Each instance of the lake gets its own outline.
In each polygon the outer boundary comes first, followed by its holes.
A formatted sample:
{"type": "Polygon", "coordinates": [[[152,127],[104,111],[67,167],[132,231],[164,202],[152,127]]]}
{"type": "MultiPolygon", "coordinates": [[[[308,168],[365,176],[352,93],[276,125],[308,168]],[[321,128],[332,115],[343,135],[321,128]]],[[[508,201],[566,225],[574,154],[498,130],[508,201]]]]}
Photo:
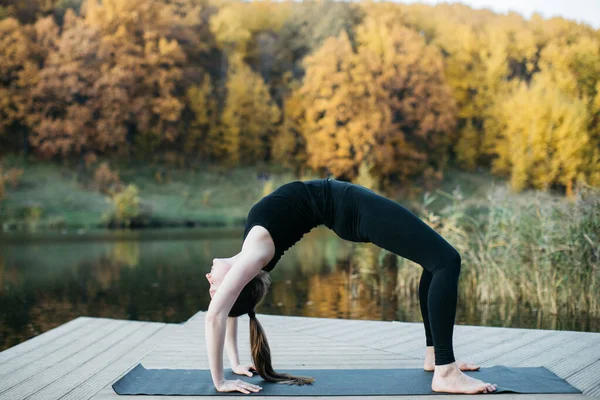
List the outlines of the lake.
{"type": "MultiPolygon", "coordinates": [[[[233,256],[240,250],[242,230],[164,229],[160,230],[80,232],[61,234],[3,234],[0,238],[0,351],[8,348],[80,316],[176,323],[183,322],[200,310],[206,310],[210,300],[205,274],[210,270],[213,258],[233,256]]],[[[375,284],[363,280],[351,259],[353,244],[342,240],[325,228],[316,228],[285,254],[272,273],[273,283],[265,302],[257,309],[258,313],[299,316],[415,322],[422,321],[416,295],[395,296],[397,272],[388,267],[376,275],[375,284]]],[[[564,314],[554,315],[515,304],[492,304],[478,307],[463,290],[459,296],[459,306],[456,319],[457,324],[600,332],[600,320],[583,315],[564,314]]]]}

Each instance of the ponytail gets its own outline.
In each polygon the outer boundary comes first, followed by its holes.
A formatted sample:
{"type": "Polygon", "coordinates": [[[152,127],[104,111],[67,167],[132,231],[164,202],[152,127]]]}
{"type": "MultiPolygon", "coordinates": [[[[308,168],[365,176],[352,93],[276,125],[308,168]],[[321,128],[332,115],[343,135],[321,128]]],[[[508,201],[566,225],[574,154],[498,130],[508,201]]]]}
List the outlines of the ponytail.
{"type": "Polygon", "coordinates": [[[232,307],[229,314],[230,317],[238,317],[247,313],[250,318],[249,326],[251,349],[251,355],[256,369],[259,374],[264,380],[277,383],[283,383],[293,385],[302,385],[311,383],[315,380],[310,377],[296,377],[285,374],[277,373],[273,368],[271,362],[271,354],[269,345],[263,329],[260,323],[256,318],[254,309],[265,297],[271,283],[271,279],[269,273],[265,271],[260,271],[242,290],[232,307]]]}
{"type": "Polygon", "coordinates": [[[315,378],[299,376],[293,376],[276,372],[273,368],[271,362],[271,354],[269,345],[265,334],[261,324],[256,318],[253,310],[248,313],[250,317],[249,329],[250,333],[251,353],[255,368],[261,377],[266,381],[294,385],[302,385],[312,383],[315,378]]]}

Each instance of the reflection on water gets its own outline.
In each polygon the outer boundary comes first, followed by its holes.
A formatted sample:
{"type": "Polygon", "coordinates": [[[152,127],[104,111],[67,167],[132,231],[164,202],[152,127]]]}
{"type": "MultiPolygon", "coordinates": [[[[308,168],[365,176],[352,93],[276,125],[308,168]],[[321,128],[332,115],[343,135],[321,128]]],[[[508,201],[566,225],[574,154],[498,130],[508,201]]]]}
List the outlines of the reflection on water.
{"type": "MultiPolygon", "coordinates": [[[[183,322],[200,310],[206,310],[209,302],[208,285],[204,277],[215,257],[228,257],[240,251],[241,232],[215,234],[205,231],[144,231],[125,233],[102,233],[102,238],[94,239],[93,235],[71,238],[54,237],[50,240],[28,240],[0,237],[0,351],[80,316],[171,322],[183,322]]],[[[272,273],[273,286],[259,312],[273,314],[380,320],[422,321],[415,291],[402,289],[412,285],[398,279],[396,257],[383,256],[366,245],[355,245],[341,240],[323,227],[310,233],[285,255],[272,273]]],[[[590,331],[600,331],[600,322],[596,319],[570,315],[547,315],[510,304],[480,306],[470,303],[468,293],[461,293],[457,318],[459,324],[590,331]]]]}

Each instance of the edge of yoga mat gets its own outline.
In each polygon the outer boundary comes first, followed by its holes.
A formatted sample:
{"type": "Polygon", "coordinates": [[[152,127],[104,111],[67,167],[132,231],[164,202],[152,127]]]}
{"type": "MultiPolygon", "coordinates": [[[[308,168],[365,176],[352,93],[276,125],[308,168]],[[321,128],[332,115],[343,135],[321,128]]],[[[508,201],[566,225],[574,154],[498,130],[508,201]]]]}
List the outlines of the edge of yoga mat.
{"type": "MultiPolygon", "coordinates": [[[[408,395],[425,395],[442,394],[431,391],[431,379],[433,374],[420,369],[399,369],[357,369],[289,370],[285,372],[295,375],[315,376],[315,383],[303,386],[291,386],[266,382],[256,374],[251,378],[233,374],[231,370],[225,370],[225,379],[241,379],[264,387],[257,395],[266,396],[357,396],[408,395]]],[[[118,395],[193,395],[202,396],[245,395],[241,393],[219,393],[214,388],[209,370],[177,369],[147,369],[139,364],[111,386],[118,395]]],[[[498,386],[495,393],[552,394],[577,394],[582,392],[544,367],[526,367],[516,368],[501,366],[495,366],[475,371],[468,371],[468,375],[490,382],[495,382],[498,386]]]]}

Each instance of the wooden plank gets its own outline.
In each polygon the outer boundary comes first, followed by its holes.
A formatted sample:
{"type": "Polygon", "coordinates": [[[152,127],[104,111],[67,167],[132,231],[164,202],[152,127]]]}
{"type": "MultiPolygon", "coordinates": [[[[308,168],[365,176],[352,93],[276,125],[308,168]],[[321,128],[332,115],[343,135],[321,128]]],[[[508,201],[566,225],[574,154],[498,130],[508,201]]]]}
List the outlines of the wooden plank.
{"type": "Polygon", "coordinates": [[[551,334],[543,337],[538,340],[532,342],[525,346],[521,346],[517,348],[504,352],[494,357],[489,358],[485,361],[489,364],[490,363],[511,366],[516,362],[534,357],[537,355],[551,350],[562,343],[574,341],[577,336],[577,332],[554,332],[551,334]]]}
{"type": "Polygon", "coordinates": [[[571,354],[567,357],[545,366],[559,376],[567,378],[583,368],[595,362],[599,358],[600,350],[600,342],[595,342],[594,344],[571,354]]]}
{"type": "Polygon", "coordinates": [[[108,366],[89,378],[83,383],[78,385],[63,396],[60,400],[73,400],[88,399],[100,391],[108,383],[114,382],[127,373],[132,368],[139,363],[140,360],[167,337],[178,332],[180,326],[172,324],[167,324],[135,347],[120,356],[117,360],[112,362],[108,366]]]}
{"type": "MultiPolygon", "coordinates": [[[[76,347],[81,340],[88,340],[89,344],[52,365],[48,361],[58,357],[57,344],[66,344],[61,334],[53,333],[54,340],[46,339],[43,334],[36,338],[37,346],[23,344],[22,349],[12,353],[9,359],[21,364],[12,366],[10,371],[25,372],[24,377],[33,369],[36,374],[3,392],[0,397],[12,400],[28,395],[38,398],[57,398],[64,394],[69,399],[102,398],[109,399],[125,399],[133,396],[117,396],[109,385],[141,361],[146,368],[208,368],[204,338],[204,312],[198,312],[184,325],[175,325],[178,329],[167,332],[166,328],[156,329],[152,335],[147,327],[150,323],[142,323],[146,328],[89,342],[89,336],[97,332],[90,329],[90,335],[74,342],[76,347]],[[32,362],[35,357],[26,353],[36,348],[42,349],[40,361],[47,366],[38,370],[13,354],[23,355],[32,362]],[[43,350],[45,345],[54,347],[55,351],[43,350]],[[13,390],[17,385],[21,390],[13,390]]],[[[357,320],[350,321],[333,319],[260,315],[259,319],[265,328],[270,341],[275,369],[283,371],[291,369],[368,368],[421,368],[424,345],[424,329],[422,323],[405,323],[357,320]],[[383,343],[389,345],[377,350],[383,343]]],[[[587,394],[600,394],[600,386],[595,379],[599,375],[600,333],[564,332],[457,325],[455,329],[455,353],[473,353],[476,362],[516,365],[545,365],[560,376],[566,376],[572,384],[584,389],[587,394]]],[[[242,361],[249,360],[248,325],[247,316],[240,317],[239,346],[242,361]]],[[[584,396],[514,395],[500,395],[504,398],[526,399],[585,398],[584,396]]],[[[446,399],[447,395],[411,397],[425,400],[446,399]]],[[[479,398],[483,396],[451,396],[467,399],[479,398]]],[[[276,400],[276,397],[252,396],[269,400],[276,400]]],[[[9,368],[1,363],[0,367],[8,373],[9,368]]],[[[166,400],[172,397],[159,396],[160,400],[166,400]]],[[[144,400],[152,399],[154,396],[144,396],[144,400]]],[[[186,397],[177,396],[171,398],[179,400],[186,397]]],[[[7,374],[8,379],[17,374],[7,374]]]]}
{"type": "Polygon", "coordinates": [[[522,348],[527,346],[534,342],[552,334],[551,331],[532,330],[524,332],[522,335],[510,341],[504,342],[497,345],[481,351],[471,356],[471,362],[482,364],[485,364],[487,360],[493,359],[498,356],[506,352],[522,348]]]}
{"type": "MultiPolygon", "coordinates": [[[[384,350],[396,353],[403,354],[415,357],[424,357],[426,345],[426,336],[423,328],[420,335],[415,335],[407,336],[405,340],[392,346],[384,348],[384,350]]],[[[454,343],[471,342],[473,337],[476,337],[480,335],[479,333],[474,333],[472,327],[461,326],[460,328],[457,327],[454,336],[454,343]]]]}
{"type": "Polygon", "coordinates": [[[346,335],[351,335],[354,331],[360,327],[365,328],[364,324],[359,323],[359,321],[351,321],[352,323],[347,324],[338,322],[340,321],[326,322],[325,321],[306,329],[293,329],[296,331],[305,333],[314,336],[329,338],[333,337],[340,338],[346,335]]]}
{"type": "Polygon", "coordinates": [[[470,357],[474,354],[477,354],[482,351],[486,350],[503,343],[509,342],[523,335],[524,331],[520,329],[510,329],[507,331],[503,330],[497,331],[493,334],[488,335],[485,331],[478,340],[474,340],[469,343],[460,344],[454,347],[456,357],[461,359],[470,361],[470,357]]]}
{"type": "MultiPolygon", "coordinates": [[[[407,355],[403,353],[391,353],[387,348],[380,351],[369,346],[381,342],[382,337],[392,338],[397,346],[399,341],[420,347],[418,351],[423,352],[424,329],[422,324],[398,324],[398,328],[412,332],[412,336],[397,339],[395,329],[390,327],[391,323],[381,323],[381,329],[375,329],[374,321],[358,322],[338,320],[323,321],[313,318],[291,317],[298,320],[295,325],[284,322],[286,317],[273,316],[260,319],[267,332],[273,353],[274,368],[281,371],[288,369],[371,368],[422,368],[422,359],[402,359],[407,355]],[[271,329],[270,324],[277,325],[271,329]]],[[[457,348],[462,346],[464,350],[471,349],[487,359],[502,357],[503,352],[515,348],[519,348],[540,340],[548,347],[559,342],[564,346],[564,337],[553,339],[543,339],[549,335],[557,332],[465,326],[458,326],[455,332],[457,348]],[[483,343],[481,348],[473,345],[483,343]]],[[[190,342],[198,345],[192,353],[186,352],[183,339],[175,337],[168,341],[144,358],[143,365],[147,368],[208,368],[205,353],[203,331],[190,342]]],[[[503,398],[534,399],[585,398],[579,395],[572,396],[526,395],[502,395],[503,398]]],[[[99,393],[98,398],[117,398],[110,388],[99,393]]],[[[431,395],[415,397],[428,400],[447,399],[447,395],[431,395]]],[[[468,399],[483,398],[483,396],[464,395],[451,397],[468,399]]],[[[246,333],[241,327],[238,335],[246,341],[246,333]]],[[[240,345],[240,352],[248,351],[248,345],[240,345]]],[[[273,397],[252,396],[254,398],[277,399],[273,397]]],[[[531,357],[521,357],[522,361],[532,358],[531,357]]],[[[129,396],[119,396],[118,399],[125,399],[129,396]]],[[[285,396],[285,400],[294,399],[285,396]]],[[[360,400],[365,397],[353,397],[360,400]]],[[[145,396],[144,400],[153,398],[145,396]]],[[[160,400],[169,398],[161,396],[160,400]]],[[[377,397],[382,400],[387,397],[377,397]]]]}
{"type": "Polygon", "coordinates": [[[95,342],[108,334],[118,328],[125,325],[126,321],[110,321],[105,324],[91,333],[73,339],[71,345],[54,352],[47,354],[43,357],[39,358],[35,363],[30,363],[12,371],[12,373],[2,376],[0,380],[0,394],[4,393],[16,385],[27,380],[60,362],[64,359],[86,348],[95,342]]]}
{"type": "Polygon", "coordinates": [[[264,321],[271,324],[276,325],[285,325],[287,329],[299,331],[306,330],[321,326],[324,324],[335,324],[338,320],[334,319],[324,318],[302,317],[286,317],[267,315],[259,314],[258,317],[261,322],[264,321]]]}
{"type": "Polygon", "coordinates": [[[396,340],[399,337],[421,331],[424,338],[424,330],[422,325],[416,324],[407,324],[398,323],[394,324],[391,324],[385,329],[378,331],[376,336],[370,335],[363,335],[357,338],[353,338],[352,343],[356,345],[379,349],[388,345],[388,342],[396,340]]]}
{"type": "Polygon", "coordinates": [[[581,389],[584,394],[587,394],[593,390],[596,386],[600,384],[600,358],[597,357],[597,360],[593,363],[584,367],[569,377],[568,377],[567,381],[572,385],[581,389]]]}
{"type": "Polygon", "coordinates": [[[0,380],[3,380],[6,375],[17,372],[20,368],[33,362],[41,359],[54,353],[59,354],[67,348],[71,346],[73,342],[88,335],[107,323],[107,320],[97,319],[87,319],[85,325],[79,325],[77,329],[72,330],[64,335],[57,337],[55,335],[54,340],[40,345],[30,351],[20,354],[17,358],[13,358],[1,364],[0,365],[0,380]]]}
{"type": "Polygon", "coordinates": [[[588,335],[583,335],[579,331],[576,339],[553,347],[551,351],[546,351],[531,358],[522,360],[514,363],[514,366],[522,366],[526,367],[535,366],[550,366],[554,364],[570,357],[575,353],[587,348],[595,343],[600,343],[600,334],[588,335]]]}
{"type": "Polygon", "coordinates": [[[321,335],[317,334],[317,336],[327,337],[337,341],[358,345],[360,343],[368,343],[373,341],[374,335],[378,335],[398,331],[392,324],[383,324],[382,328],[376,325],[354,326],[354,327],[347,324],[340,324],[340,330],[333,330],[327,335],[321,335]]]}
{"type": "Polygon", "coordinates": [[[285,324],[287,329],[299,332],[309,332],[310,334],[319,332],[319,334],[325,333],[326,334],[333,329],[348,329],[352,326],[366,326],[365,321],[347,320],[320,318],[308,318],[304,319],[299,319],[300,324],[296,326],[285,324]],[[346,324],[345,322],[350,322],[350,324],[346,324]]]}
{"type": "Polygon", "coordinates": [[[128,321],[115,321],[110,323],[106,330],[101,330],[78,341],[71,347],[55,357],[50,357],[39,367],[39,361],[32,366],[24,368],[23,375],[28,377],[24,380],[20,373],[15,375],[14,380],[9,377],[9,389],[2,393],[3,398],[14,400],[25,398],[35,393],[54,381],[105,351],[112,346],[121,341],[143,326],[144,322],[128,321]]]}
{"type": "Polygon", "coordinates": [[[403,353],[407,351],[407,344],[414,345],[418,343],[424,348],[425,346],[425,335],[423,329],[420,329],[412,333],[400,336],[393,341],[393,344],[380,349],[388,352],[399,353],[403,353]]]}
{"type": "Polygon", "coordinates": [[[0,364],[3,364],[17,357],[50,343],[59,338],[63,337],[72,333],[92,320],[91,318],[83,317],[79,317],[39,335],[32,338],[22,343],[0,352],[0,364]]]}
{"type": "Polygon", "coordinates": [[[32,395],[29,399],[50,399],[59,397],[69,391],[73,389],[88,379],[107,367],[117,359],[126,354],[165,327],[165,324],[159,323],[144,323],[141,327],[121,341],[108,348],[98,356],[85,362],[73,370],[57,379],[47,386],[32,395]]]}
{"type": "Polygon", "coordinates": [[[600,398],[600,385],[598,385],[593,388],[592,388],[585,392],[586,395],[591,397],[600,398]]]}

